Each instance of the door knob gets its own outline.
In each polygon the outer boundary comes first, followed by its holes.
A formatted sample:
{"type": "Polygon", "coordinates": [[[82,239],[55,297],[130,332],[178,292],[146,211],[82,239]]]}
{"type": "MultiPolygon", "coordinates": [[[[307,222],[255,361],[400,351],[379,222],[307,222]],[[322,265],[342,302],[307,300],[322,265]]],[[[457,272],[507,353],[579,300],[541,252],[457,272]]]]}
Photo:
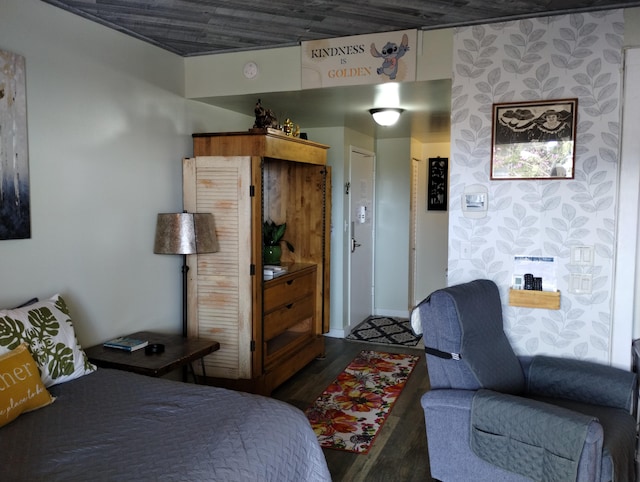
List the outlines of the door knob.
{"type": "Polygon", "coordinates": [[[361,244],[357,243],[355,239],[355,238],[352,237],[351,240],[351,250],[352,254],[354,252],[356,248],[361,246],[361,244]]]}

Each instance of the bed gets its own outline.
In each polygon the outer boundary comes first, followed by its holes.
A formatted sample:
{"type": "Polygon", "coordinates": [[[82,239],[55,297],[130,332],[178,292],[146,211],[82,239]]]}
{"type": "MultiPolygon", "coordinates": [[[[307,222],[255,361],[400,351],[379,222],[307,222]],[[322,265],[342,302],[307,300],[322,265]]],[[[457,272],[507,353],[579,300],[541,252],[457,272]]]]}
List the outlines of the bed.
{"type": "MultiPolygon", "coordinates": [[[[30,371],[28,364],[17,357],[28,356],[38,364],[41,374],[36,383],[54,376],[43,391],[29,386],[29,393],[46,398],[0,427],[0,465],[3,481],[153,480],[164,481],[329,481],[330,476],[322,451],[306,417],[298,408],[274,399],[225,389],[154,378],[122,371],[94,367],[86,360],[79,346],[75,347],[74,370],[81,373],[59,383],[56,376],[63,371],[50,362],[42,367],[41,354],[31,336],[39,324],[24,327],[25,319],[17,324],[15,310],[0,311],[0,347],[4,353],[0,357],[0,396],[4,395],[3,382],[8,386],[10,380],[19,381],[23,376],[10,377],[6,374],[25,374],[30,371]],[[13,338],[19,345],[13,348],[7,341],[13,338]],[[5,359],[15,362],[10,368],[5,359]]],[[[39,308],[28,308],[32,321],[42,313],[39,308]]],[[[66,353],[59,342],[43,345],[60,347],[59,353],[66,353]]],[[[8,412],[0,407],[0,416],[8,412]]],[[[15,400],[29,399],[16,395],[15,400]]]]}
{"type": "Polygon", "coordinates": [[[296,408],[276,400],[229,390],[152,378],[111,369],[98,369],[93,373],[72,381],[52,387],[49,391],[57,399],[50,406],[25,414],[0,429],[0,462],[3,480],[122,480],[239,481],[315,481],[330,480],[323,454],[304,414],[296,408]]]}

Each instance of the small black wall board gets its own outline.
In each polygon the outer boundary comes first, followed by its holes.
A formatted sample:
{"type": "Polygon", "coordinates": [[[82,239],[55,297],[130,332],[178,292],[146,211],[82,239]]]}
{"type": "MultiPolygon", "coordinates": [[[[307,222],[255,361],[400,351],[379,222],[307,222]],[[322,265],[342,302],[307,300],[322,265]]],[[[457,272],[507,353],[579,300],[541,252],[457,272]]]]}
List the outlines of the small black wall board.
{"type": "Polygon", "coordinates": [[[427,202],[427,210],[447,211],[447,195],[448,189],[447,185],[448,175],[448,158],[428,158],[427,202]]]}

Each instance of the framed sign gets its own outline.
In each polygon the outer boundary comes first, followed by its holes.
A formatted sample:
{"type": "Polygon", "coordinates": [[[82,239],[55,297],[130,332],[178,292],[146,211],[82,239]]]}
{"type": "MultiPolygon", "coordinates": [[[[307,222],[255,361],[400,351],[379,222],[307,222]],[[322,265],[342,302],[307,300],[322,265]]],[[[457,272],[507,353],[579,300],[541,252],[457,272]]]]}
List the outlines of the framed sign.
{"type": "Polygon", "coordinates": [[[448,158],[437,158],[428,158],[427,201],[427,210],[447,211],[447,198],[448,162],[448,158]]]}
{"type": "Polygon", "coordinates": [[[344,37],[305,41],[301,42],[301,89],[308,89],[341,86],[375,84],[382,84],[388,82],[411,82],[416,80],[418,43],[418,30],[410,30],[394,31],[344,37]]]}
{"type": "Polygon", "coordinates": [[[525,179],[549,179],[553,178],[572,179],[574,175],[577,99],[493,104],[491,180],[525,179]]]}

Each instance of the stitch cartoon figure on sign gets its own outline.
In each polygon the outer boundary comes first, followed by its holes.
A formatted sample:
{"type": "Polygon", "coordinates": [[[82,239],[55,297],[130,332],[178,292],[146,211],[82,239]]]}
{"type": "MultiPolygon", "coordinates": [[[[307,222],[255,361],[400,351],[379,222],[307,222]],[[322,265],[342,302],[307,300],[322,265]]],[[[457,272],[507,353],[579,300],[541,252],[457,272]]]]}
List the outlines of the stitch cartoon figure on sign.
{"type": "Polygon", "coordinates": [[[407,34],[404,34],[400,46],[392,42],[387,42],[380,53],[372,42],[370,50],[372,56],[378,58],[382,57],[384,59],[381,67],[377,68],[377,75],[387,75],[390,80],[395,80],[398,72],[398,60],[409,50],[407,34]]]}

